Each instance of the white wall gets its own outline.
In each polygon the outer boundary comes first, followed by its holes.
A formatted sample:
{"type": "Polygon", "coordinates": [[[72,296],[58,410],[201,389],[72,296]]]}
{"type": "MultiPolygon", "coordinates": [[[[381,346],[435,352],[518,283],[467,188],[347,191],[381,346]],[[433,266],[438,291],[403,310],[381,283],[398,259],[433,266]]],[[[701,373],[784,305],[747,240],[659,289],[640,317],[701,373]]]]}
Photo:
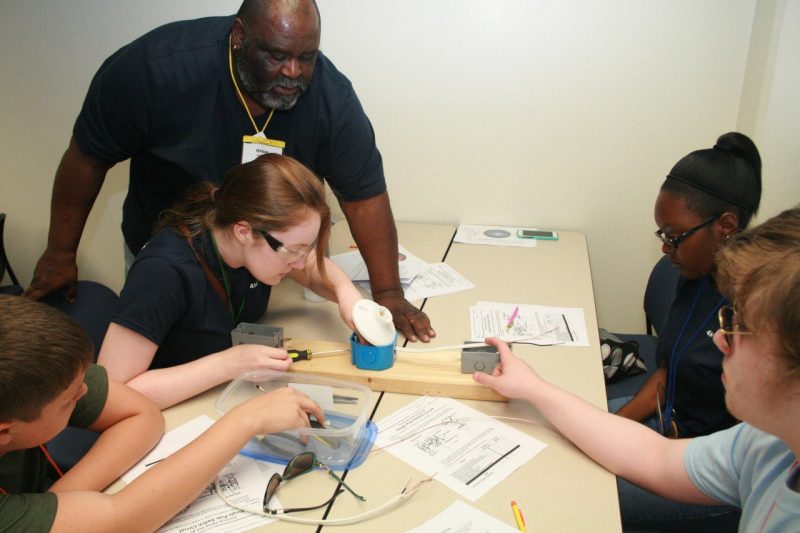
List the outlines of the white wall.
{"type": "MultiPolygon", "coordinates": [[[[616,331],[642,329],[641,297],[647,274],[660,252],[653,233],[652,204],[664,175],[678,159],[693,149],[711,146],[718,134],[738,128],[755,138],[765,159],[763,219],[800,200],[798,173],[798,43],[800,28],[797,0],[719,0],[662,2],[653,0],[495,0],[403,0],[320,0],[323,22],[322,48],[352,81],[374,125],[385,164],[395,216],[400,221],[534,225],[587,233],[600,323],[616,331]]],[[[0,0],[0,173],[0,210],[9,213],[6,248],[25,284],[46,241],[51,181],[89,82],[102,60],[117,48],[156,25],[173,20],[235,12],[238,0],[41,1],[0,0]]],[[[120,165],[111,172],[91,217],[79,253],[80,277],[101,280],[118,290],[122,283],[120,208],[127,184],[127,165],[120,165]]]]}

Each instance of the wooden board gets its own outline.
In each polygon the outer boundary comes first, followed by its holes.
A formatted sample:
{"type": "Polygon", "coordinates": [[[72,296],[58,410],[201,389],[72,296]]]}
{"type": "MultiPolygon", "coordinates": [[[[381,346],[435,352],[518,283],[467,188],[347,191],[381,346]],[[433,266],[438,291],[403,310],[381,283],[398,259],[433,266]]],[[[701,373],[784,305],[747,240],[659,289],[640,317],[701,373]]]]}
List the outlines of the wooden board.
{"type": "MultiPolygon", "coordinates": [[[[460,351],[446,351],[420,354],[398,353],[394,365],[387,370],[379,371],[358,369],[351,361],[351,353],[314,357],[310,360],[294,362],[289,368],[289,372],[300,372],[361,383],[373,390],[408,394],[478,400],[499,401],[509,400],[490,388],[479,384],[474,381],[471,374],[462,374],[460,370],[460,351]]],[[[313,352],[349,348],[349,344],[324,341],[306,341],[299,339],[291,339],[285,343],[287,348],[309,349],[313,352]]]]}

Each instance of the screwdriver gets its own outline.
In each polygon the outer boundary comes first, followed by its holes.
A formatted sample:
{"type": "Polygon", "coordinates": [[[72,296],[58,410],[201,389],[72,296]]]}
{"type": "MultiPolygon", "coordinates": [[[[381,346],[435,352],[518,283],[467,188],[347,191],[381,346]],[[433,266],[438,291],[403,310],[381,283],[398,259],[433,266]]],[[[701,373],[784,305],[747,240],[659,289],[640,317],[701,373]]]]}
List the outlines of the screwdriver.
{"type": "Polygon", "coordinates": [[[287,349],[289,356],[295,361],[307,360],[311,360],[312,356],[329,355],[351,352],[349,349],[339,349],[313,352],[309,349],[302,350],[298,349],[287,349]]]}

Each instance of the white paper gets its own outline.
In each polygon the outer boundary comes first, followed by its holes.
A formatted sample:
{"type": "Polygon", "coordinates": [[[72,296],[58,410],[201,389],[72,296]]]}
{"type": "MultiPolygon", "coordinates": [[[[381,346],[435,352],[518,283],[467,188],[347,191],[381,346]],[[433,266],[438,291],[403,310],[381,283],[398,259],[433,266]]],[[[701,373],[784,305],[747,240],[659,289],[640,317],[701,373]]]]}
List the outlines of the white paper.
{"type": "Polygon", "coordinates": [[[486,226],[462,224],[458,227],[454,240],[459,243],[489,245],[495,246],[536,247],[538,242],[534,239],[522,238],[517,237],[517,231],[524,229],[535,229],[533,228],[510,227],[498,226],[486,226]]]}
{"type": "Polygon", "coordinates": [[[127,484],[129,484],[152,466],[188,444],[213,425],[214,420],[207,416],[203,415],[189,421],[165,434],[153,450],[120,478],[127,484]]]}
{"type": "MultiPolygon", "coordinates": [[[[218,497],[212,483],[200,495],[196,500],[163,526],[159,531],[173,533],[185,532],[200,533],[206,531],[233,533],[243,532],[274,521],[274,519],[248,513],[231,508],[218,497]]],[[[226,496],[239,503],[257,509],[261,507],[267,483],[272,474],[282,472],[285,466],[255,460],[238,454],[219,474],[221,486],[226,492],[226,496]]],[[[166,433],[156,447],[126,474],[122,478],[126,483],[130,483],[145,471],[191,442],[211,426],[215,421],[209,417],[202,415],[166,433]]],[[[270,506],[280,507],[280,503],[275,496],[270,506]]]]}
{"type": "Polygon", "coordinates": [[[506,329],[509,319],[517,305],[491,302],[478,302],[476,306],[470,306],[471,341],[482,341],[487,337],[538,337],[527,342],[535,344],[558,343],[567,346],[589,346],[589,342],[584,313],[582,308],[555,307],[519,304],[519,309],[510,330],[506,329]]]}
{"type": "Polygon", "coordinates": [[[408,533],[512,533],[517,531],[516,526],[511,526],[484,512],[461,501],[457,500],[439,514],[418,527],[408,531],[408,533]]]}
{"type": "MultiPolygon", "coordinates": [[[[405,299],[409,301],[421,300],[429,297],[440,296],[474,288],[474,285],[451,267],[445,263],[435,263],[430,265],[416,276],[410,283],[401,283],[405,299]]],[[[360,282],[356,284],[371,296],[371,293],[369,282],[360,282]]]]}
{"type": "Polygon", "coordinates": [[[386,450],[429,476],[433,477],[469,500],[475,501],[546,447],[545,443],[537,440],[495,419],[450,398],[422,397],[400,410],[378,422],[379,431],[375,445],[380,448],[390,446],[386,450]]]}
{"type": "MultiPolygon", "coordinates": [[[[276,519],[237,510],[228,506],[217,494],[213,482],[200,495],[192,504],[179,513],[159,529],[159,533],[183,533],[187,532],[198,533],[209,531],[228,533],[240,533],[272,522],[276,519]]],[[[284,466],[255,460],[238,454],[219,474],[220,488],[228,499],[246,508],[261,509],[265,490],[269,479],[273,474],[282,472],[284,466]]],[[[281,506],[274,496],[270,506],[281,506]]]]}
{"type": "MultiPolygon", "coordinates": [[[[348,276],[352,281],[369,281],[369,276],[368,271],[365,263],[359,251],[348,252],[332,256],[331,260],[335,262],[348,276]]],[[[402,246],[398,246],[398,259],[399,275],[401,283],[408,283],[422,271],[427,268],[428,264],[410,252],[402,246]]]]}

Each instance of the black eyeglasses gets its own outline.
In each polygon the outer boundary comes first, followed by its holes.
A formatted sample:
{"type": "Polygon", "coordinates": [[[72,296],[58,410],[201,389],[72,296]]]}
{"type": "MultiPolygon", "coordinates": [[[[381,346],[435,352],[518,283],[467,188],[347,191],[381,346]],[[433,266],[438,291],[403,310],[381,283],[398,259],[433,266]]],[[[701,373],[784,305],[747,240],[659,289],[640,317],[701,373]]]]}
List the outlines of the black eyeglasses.
{"type": "Polygon", "coordinates": [[[706,220],[700,224],[674,237],[671,237],[664,234],[663,230],[660,229],[655,232],[656,237],[660,239],[663,243],[676,251],[680,243],[699,230],[715,221],[718,217],[714,216],[706,220]]]}
{"type": "Polygon", "coordinates": [[[264,238],[272,250],[284,258],[285,261],[292,262],[307,257],[315,247],[316,242],[309,245],[304,245],[292,248],[288,247],[265,231],[263,230],[257,230],[264,238]]]}
{"type": "Polygon", "coordinates": [[[748,335],[753,333],[742,330],[740,326],[735,322],[736,312],[735,306],[731,305],[721,306],[718,313],[720,328],[720,330],[723,334],[724,339],[728,348],[733,348],[733,335],[748,335]]]}
{"type": "Polygon", "coordinates": [[[319,509],[326,506],[335,500],[344,490],[338,489],[331,498],[322,504],[310,507],[278,509],[268,509],[268,503],[277,491],[282,481],[287,481],[318,468],[326,470],[330,476],[336,480],[355,497],[363,501],[367,499],[355,492],[338,476],[327,466],[317,460],[314,452],[304,452],[297,455],[288,462],[284,470],[283,475],[277,474],[273,474],[268,483],[265,492],[263,502],[263,512],[271,514],[281,514],[319,509]]]}

